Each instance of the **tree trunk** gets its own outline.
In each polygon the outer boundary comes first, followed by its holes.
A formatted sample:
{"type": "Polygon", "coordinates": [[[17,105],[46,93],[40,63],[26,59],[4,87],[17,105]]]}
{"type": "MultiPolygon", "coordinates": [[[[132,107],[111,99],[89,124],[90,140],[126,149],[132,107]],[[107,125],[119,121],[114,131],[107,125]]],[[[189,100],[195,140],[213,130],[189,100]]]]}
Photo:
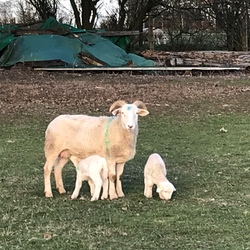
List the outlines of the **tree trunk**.
{"type": "Polygon", "coordinates": [[[74,13],[75,19],[76,24],[77,28],[81,29],[82,27],[81,25],[80,14],[78,10],[76,5],[75,0],[70,0],[71,5],[74,13]]]}

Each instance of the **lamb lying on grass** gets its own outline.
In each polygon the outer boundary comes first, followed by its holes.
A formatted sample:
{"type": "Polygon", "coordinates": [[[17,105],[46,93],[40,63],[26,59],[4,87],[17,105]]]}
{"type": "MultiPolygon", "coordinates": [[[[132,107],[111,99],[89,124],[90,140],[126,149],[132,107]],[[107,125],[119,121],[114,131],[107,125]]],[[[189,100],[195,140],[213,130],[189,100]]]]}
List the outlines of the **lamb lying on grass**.
{"type": "Polygon", "coordinates": [[[155,153],[150,155],[144,169],[144,185],[145,183],[144,195],[148,198],[152,198],[152,188],[154,184],[157,185],[157,190],[155,190],[159,193],[159,197],[162,199],[168,200],[172,198],[172,193],[176,190],[174,186],[166,177],[166,169],[165,164],[163,160],[159,154],[155,153]]]}
{"type": "MultiPolygon", "coordinates": [[[[102,200],[108,198],[108,168],[106,159],[97,155],[93,155],[81,160],[80,161],[77,165],[76,170],[77,168],[77,174],[75,186],[75,189],[71,197],[71,199],[77,199],[80,190],[82,186],[82,182],[86,180],[88,181],[90,187],[91,197],[92,195],[91,201],[95,201],[99,199],[100,194],[102,186],[103,186],[103,192],[101,198],[102,200]]],[[[72,161],[77,161],[76,157],[72,156],[72,161]]]]}

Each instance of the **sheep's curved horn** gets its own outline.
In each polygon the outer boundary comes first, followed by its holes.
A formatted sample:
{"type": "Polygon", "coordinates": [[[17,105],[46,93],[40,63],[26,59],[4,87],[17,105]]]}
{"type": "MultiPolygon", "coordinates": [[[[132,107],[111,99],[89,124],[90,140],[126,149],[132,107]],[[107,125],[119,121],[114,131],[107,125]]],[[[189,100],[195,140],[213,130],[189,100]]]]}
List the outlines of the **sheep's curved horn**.
{"type": "Polygon", "coordinates": [[[138,107],[138,108],[147,110],[147,108],[145,104],[141,101],[138,100],[133,103],[138,107]]]}
{"type": "Polygon", "coordinates": [[[127,103],[123,100],[119,100],[115,102],[110,106],[109,112],[111,112],[115,109],[119,108],[125,104],[127,103]]]}

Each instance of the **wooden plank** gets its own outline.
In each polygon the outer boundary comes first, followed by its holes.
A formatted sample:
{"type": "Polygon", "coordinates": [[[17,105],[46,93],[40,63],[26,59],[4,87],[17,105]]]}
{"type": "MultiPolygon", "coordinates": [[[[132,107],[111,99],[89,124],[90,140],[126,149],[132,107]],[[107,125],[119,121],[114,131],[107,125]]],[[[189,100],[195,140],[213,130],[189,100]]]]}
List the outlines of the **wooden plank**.
{"type": "Polygon", "coordinates": [[[238,67],[89,67],[87,68],[34,68],[35,71],[234,71],[245,70],[244,68],[238,67]]]}
{"type": "Polygon", "coordinates": [[[62,30],[54,30],[50,29],[44,30],[25,29],[19,29],[17,30],[13,30],[10,32],[16,36],[31,35],[39,35],[54,34],[65,35],[69,33],[68,31],[62,30]]]}
{"type": "Polygon", "coordinates": [[[98,32],[94,33],[97,35],[106,36],[137,36],[139,35],[139,31],[106,31],[102,32],[98,32]]]}

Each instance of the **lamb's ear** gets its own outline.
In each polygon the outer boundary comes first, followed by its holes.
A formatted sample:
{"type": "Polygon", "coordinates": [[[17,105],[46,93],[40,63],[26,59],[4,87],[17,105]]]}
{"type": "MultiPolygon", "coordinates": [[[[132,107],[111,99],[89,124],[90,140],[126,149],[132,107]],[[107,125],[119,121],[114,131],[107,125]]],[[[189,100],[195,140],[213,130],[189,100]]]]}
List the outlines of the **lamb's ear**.
{"type": "Polygon", "coordinates": [[[157,186],[157,188],[156,192],[159,193],[162,191],[162,186],[157,186]]]}

